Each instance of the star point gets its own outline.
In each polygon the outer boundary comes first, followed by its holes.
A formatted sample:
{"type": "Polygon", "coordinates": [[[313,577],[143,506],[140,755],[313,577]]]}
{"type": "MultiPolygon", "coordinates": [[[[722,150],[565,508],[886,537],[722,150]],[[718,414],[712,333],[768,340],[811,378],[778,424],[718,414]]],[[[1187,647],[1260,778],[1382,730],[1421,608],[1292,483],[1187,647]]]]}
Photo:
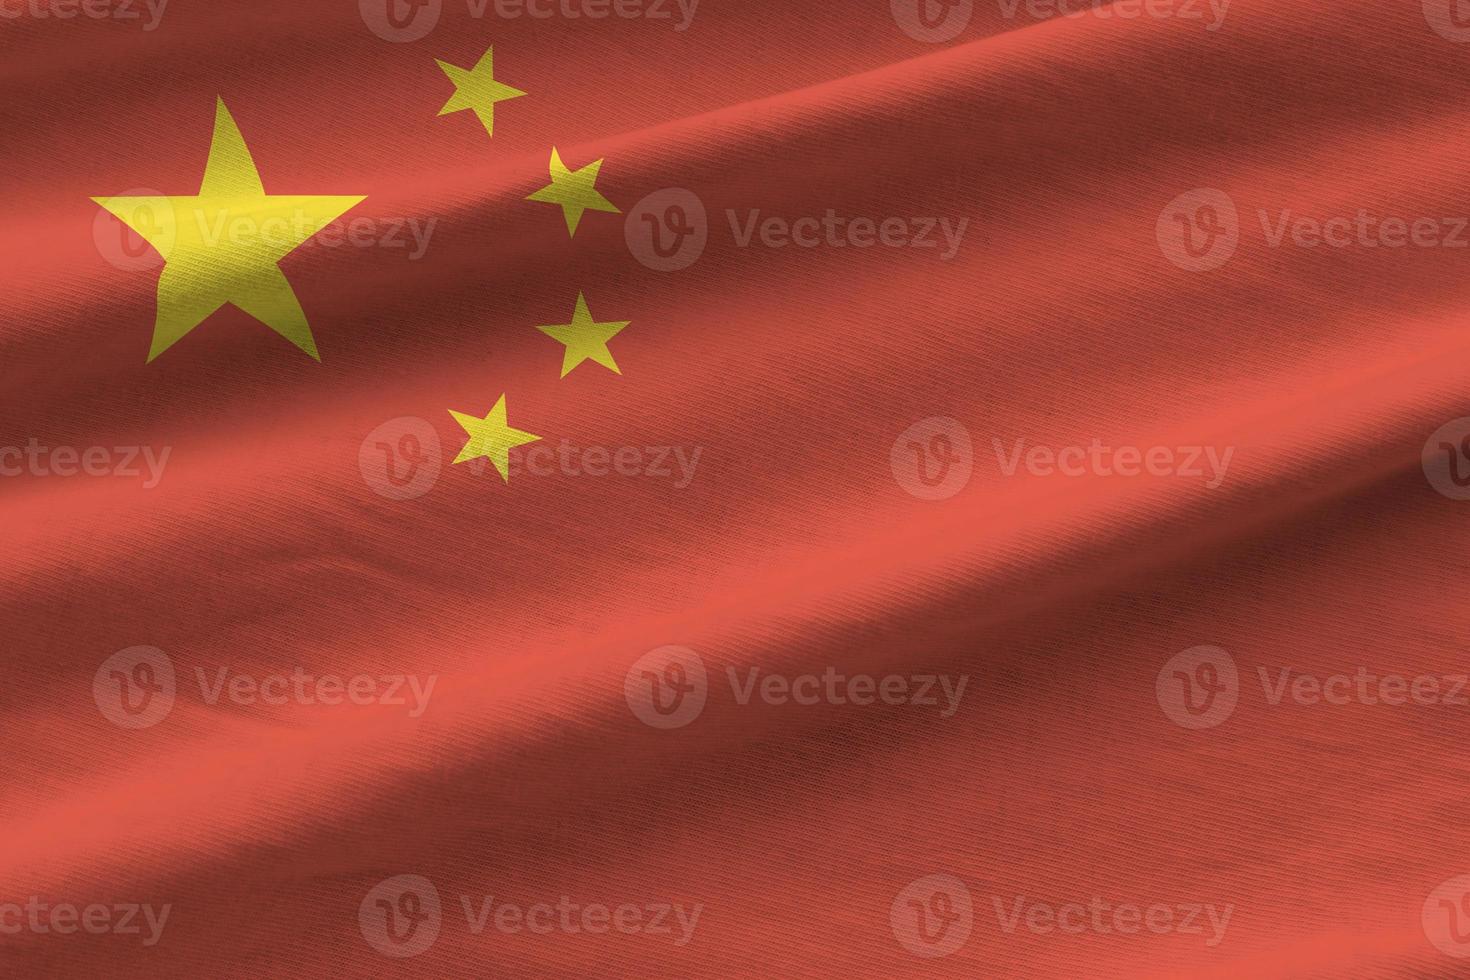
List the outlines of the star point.
{"type": "Polygon", "coordinates": [[[604,159],[600,159],[576,171],[569,169],[560,158],[558,149],[553,147],[549,169],[551,183],[529,196],[528,200],[559,205],[563,210],[569,234],[574,236],[585,211],[591,210],[602,212],[621,213],[619,209],[594,187],[604,159]]]}
{"type": "Polygon", "coordinates": [[[609,341],[629,325],[631,321],[599,323],[593,319],[584,295],[579,292],[572,320],[570,324],[541,326],[537,328],[566,346],[561,375],[562,379],[583,362],[590,360],[620,375],[621,371],[607,345],[609,341]]]}
{"type": "Polygon", "coordinates": [[[505,482],[509,484],[509,451],[519,446],[539,441],[542,437],[508,426],[506,396],[502,394],[494,407],[483,419],[451,410],[450,414],[469,436],[469,440],[454,461],[456,465],[481,457],[489,458],[505,482]]]}
{"type": "Polygon", "coordinates": [[[223,99],[218,99],[211,147],[198,196],[92,198],[96,202],[150,243],[165,261],[157,289],[157,315],[148,357],[150,363],[223,306],[232,304],[267,325],[317,361],[321,358],[295,291],[277,264],[327,225],[366,199],[361,196],[266,196],[253,158],[223,99]]]}
{"type": "Polygon", "coordinates": [[[528,93],[495,80],[493,69],[493,46],[486,52],[474,68],[464,69],[439,59],[435,61],[455,86],[456,91],[437,115],[442,116],[468,110],[473,112],[493,138],[495,104],[524,96],[528,93]]]}

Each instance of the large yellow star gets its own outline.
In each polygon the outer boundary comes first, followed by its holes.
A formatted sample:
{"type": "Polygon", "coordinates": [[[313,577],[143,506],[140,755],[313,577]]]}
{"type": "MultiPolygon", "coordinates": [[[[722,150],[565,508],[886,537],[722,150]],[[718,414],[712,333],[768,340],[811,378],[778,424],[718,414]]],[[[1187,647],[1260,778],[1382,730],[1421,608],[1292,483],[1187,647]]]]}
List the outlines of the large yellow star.
{"type": "Polygon", "coordinates": [[[509,450],[518,446],[538,441],[541,437],[509,427],[507,418],[506,399],[503,393],[495,406],[484,419],[450,410],[450,413],[470,437],[454,462],[458,464],[482,457],[488,457],[495,466],[505,482],[509,483],[509,450]]]}
{"type": "Polygon", "coordinates": [[[589,165],[576,171],[572,171],[564,165],[557,149],[553,148],[550,163],[551,184],[529,196],[528,200],[556,204],[562,207],[569,233],[574,236],[584,212],[588,210],[616,213],[622,212],[594,188],[601,165],[604,161],[600,159],[589,165]]]}
{"type": "Polygon", "coordinates": [[[272,328],[316,360],[321,360],[303,311],[292,288],[277,263],[327,225],[366,198],[359,196],[266,196],[255,164],[236,124],[221,98],[217,103],[215,127],[200,194],[192,197],[121,197],[92,199],[147,240],[166,261],[159,280],[157,316],[148,362],[154,359],[220,308],[231,303],[272,328]]]}
{"type": "Polygon", "coordinates": [[[607,342],[629,325],[630,321],[598,323],[593,320],[583,294],[579,292],[571,324],[543,326],[537,328],[566,346],[561,376],[565,378],[572,370],[585,361],[591,360],[619,374],[620,370],[607,346],[607,342]]]}
{"type": "Polygon", "coordinates": [[[496,103],[520,97],[528,94],[495,80],[493,70],[493,46],[483,56],[473,69],[463,69],[436,58],[436,62],[455,85],[456,92],[438,114],[442,116],[466,110],[472,110],[480,120],[489,134],[493,137],[494,111],[496,103]]]}

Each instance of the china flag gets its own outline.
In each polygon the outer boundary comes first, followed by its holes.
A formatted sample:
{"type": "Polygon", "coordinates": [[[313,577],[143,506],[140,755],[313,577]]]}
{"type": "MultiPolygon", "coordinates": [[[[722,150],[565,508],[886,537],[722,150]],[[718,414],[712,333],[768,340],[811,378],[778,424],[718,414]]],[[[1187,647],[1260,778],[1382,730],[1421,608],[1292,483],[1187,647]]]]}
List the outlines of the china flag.
{"type": "Polygon", "coordinates": [[[1470,585],[1470,98],[1470,5],[1456,0],[262,0],[0,0],[0,514],[0,973],[7,977],[1024,978],[1470,978],[1470,585]]]}

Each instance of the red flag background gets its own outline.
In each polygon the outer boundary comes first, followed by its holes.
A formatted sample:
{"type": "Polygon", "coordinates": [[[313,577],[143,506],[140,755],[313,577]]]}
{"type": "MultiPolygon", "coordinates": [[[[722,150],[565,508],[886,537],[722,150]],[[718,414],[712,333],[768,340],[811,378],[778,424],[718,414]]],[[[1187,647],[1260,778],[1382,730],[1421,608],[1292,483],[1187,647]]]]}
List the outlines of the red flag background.
{"type": "Polygon", "coordinates": [[[1470,975],[1465,552],[1470,545],[1470,230],[1465,158],[1470,22],[1451,0],[1186,0],[777,3],[773,0],[258,1],[0,0],[0,191],[1,635],[0,962],[7,977],[1449,977],[1470,975]],[[364,203],[281,261],[321,351],[319,364],[240,309],[225,307],[148,363],[162,259],[93,198],[197,194],[222,98],[272,195],[367,195],[364,203]],[[603,159],[596,186],[621,212],[588,211],[571,237],[556,205],[535,201],[554,145],[572,170],[603,159]],[[495,78],[529,94],[496,105],[493,139],[469,112],[436,116],[455,89],[435,59],[468,69],[493,45],[495,78]],[[564,348],[536,326],[566,323],[581,293],[597,321],[630,321],[608,344],[622,374],[588,361],[559,378],[564,348]],[[510,424],[543,440],[511,451],[508,483],[485,459],[453,464],[468,438],[449,411],[484,417],[504,395],[510,424]]]}

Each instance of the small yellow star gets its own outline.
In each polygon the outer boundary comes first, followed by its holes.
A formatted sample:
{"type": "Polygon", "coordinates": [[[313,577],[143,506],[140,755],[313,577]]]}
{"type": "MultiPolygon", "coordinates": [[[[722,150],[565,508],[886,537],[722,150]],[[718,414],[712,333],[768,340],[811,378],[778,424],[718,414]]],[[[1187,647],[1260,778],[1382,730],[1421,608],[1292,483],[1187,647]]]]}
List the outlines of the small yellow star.
{"type": "Polygon", "coordinates": [[[607,342],[628,326],[631,321],[598,323],[593,320],[583,294],[579,292],[571,324],[541,326],[537,328],[566,346],[561,376],[563,378],[584,361],[591,360],[619,374],[620,370],[607,346],[607,342]]]}
{"type": "Polygon", "coordinates": [[[503,393],[495,406],[484,419],[450,410],[450,414],[469,435],[469,440],[453,463],[458,464],[482,457],[489,458],[505,482],[509,483],[509,449],[537,441],[542,437],[509,427],[507,419],[506,399],[503,393]]]}
{"type": "Polygon", "coordinates": [[[221,98],[217,106],[212,142],[199,195],[188,197],[117,197],[92,199],[146,239],[166,261],[157,286],[158,307],[149,358],[150,362],[226,304],[232,304],[266,324],[316,360],[320,357],[304,313],[278,262],[337,218],[364,200],[362,196],[266,196],[258,170],[237,126],[221,98]]]}
{"type": "Polygon", "coordinates": [[[553,148],[550,163],[551,184],[529,196],[528,200],[556,204],[562,206],[569,233],[574,236],[584,212],[588,210],[616,213],[622,213],[594,187],[603,159],[573,172],[562,162],[557,149],[553,148]]]}
{"type": "Polygon", "coordinates": [[[493,137],[494,111],[496,103],[520,97],[528,94],[498,81],[493,76],[493,46],[483,56],[473,69],[463,69],[436,58],[437,63],[456,87],[456,91],[437,115],[441,116],[471,109],[480,120],[489,134],[493,137]]]}

